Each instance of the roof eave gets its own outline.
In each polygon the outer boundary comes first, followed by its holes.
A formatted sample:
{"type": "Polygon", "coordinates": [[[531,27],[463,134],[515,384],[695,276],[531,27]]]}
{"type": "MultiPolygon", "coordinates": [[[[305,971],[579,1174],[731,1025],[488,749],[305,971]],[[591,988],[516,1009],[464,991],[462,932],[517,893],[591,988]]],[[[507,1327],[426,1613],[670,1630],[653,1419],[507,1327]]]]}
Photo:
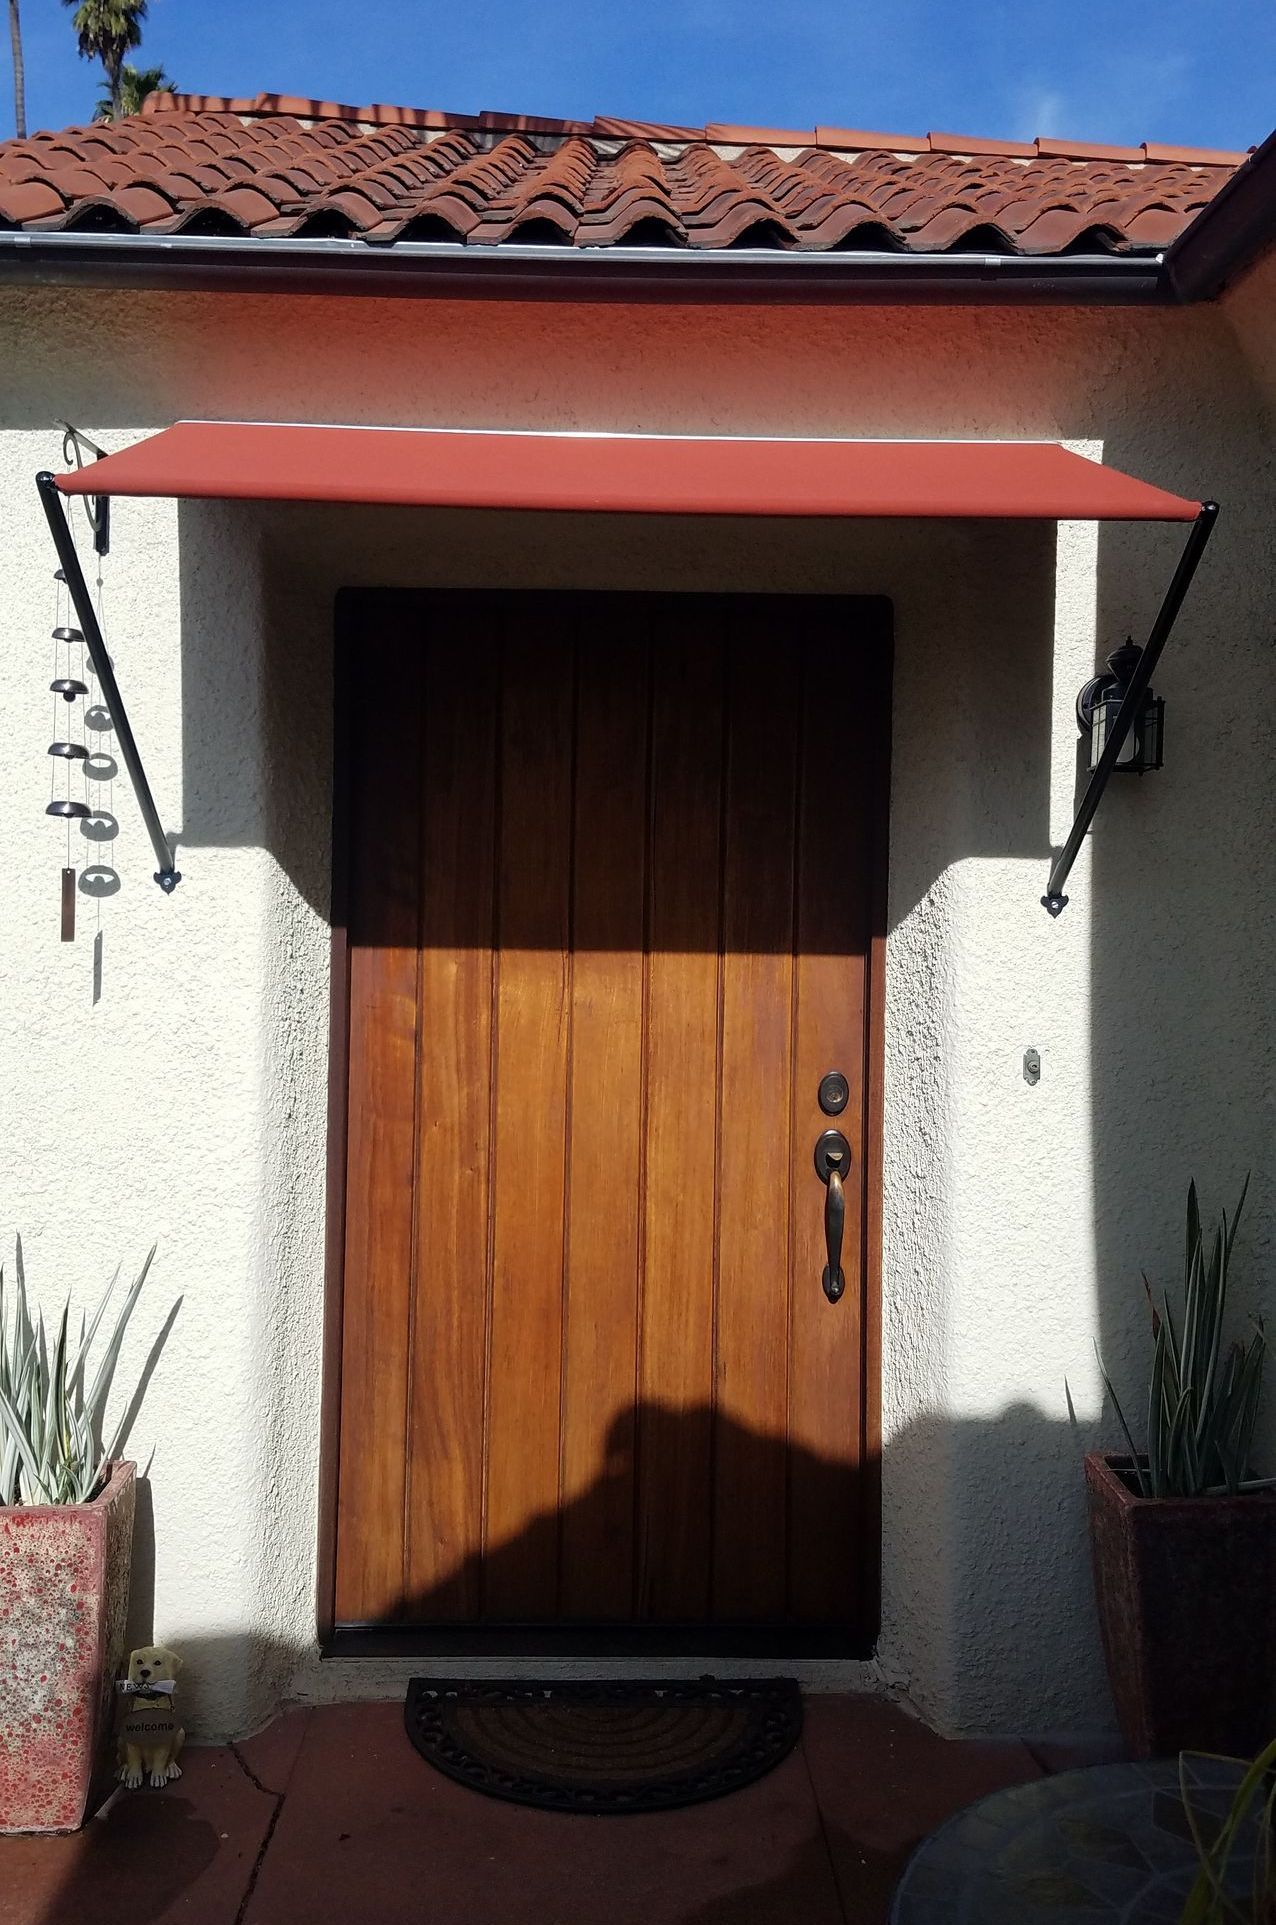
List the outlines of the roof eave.
{"type": "Polygon", "coordinates": [[[614,246],[603,248],[503,244],[485,249],[444,242],[399,242],[380,247],[358,240],[13,231],[0,233],[0,278],[18,284],[124,286],[143,289],[507,297],[548,299],[864,303],[1132,304],[1175,299],[1162,254],[1035,256],[965,253],[717,251],[614,246]]]}
{"type": "Polygon", "coordinates": [[[1252,153],[1165,252],[1166,270],[1176,299],[1183,301],[1212,300],[1265,249],[1276,243],[1276,132],[1252,153]]]}

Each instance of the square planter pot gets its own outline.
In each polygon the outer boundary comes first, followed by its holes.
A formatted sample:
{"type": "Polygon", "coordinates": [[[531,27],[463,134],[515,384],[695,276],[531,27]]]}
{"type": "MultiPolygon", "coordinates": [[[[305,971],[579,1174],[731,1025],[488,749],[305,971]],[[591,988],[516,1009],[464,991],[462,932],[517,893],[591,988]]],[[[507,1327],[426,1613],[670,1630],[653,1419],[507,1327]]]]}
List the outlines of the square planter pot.
{"type": "Polygon", "coordinates": [[[135,1465],[114,1464],[106,1488],[88,1505],[0,1507],[0,1832],[72,1832],[82,1824],[99,1783],[104,1781],[112,1722],[113,1682],[122,1661],[129,1593],[135,1490],[135,1465]]]}
{"type": "Polygon", "coordinates": [[[1276,1494],[1150,1500],[1137,1495],[1120,1472],[1132,1469],[1130,1458],[1095,1454],[1085,1458],[1096,1597],[1109,1679],[1122,1734],[1136,1757],[1171,1755],[1185,1748],[1249,1758],[1276,1736],[1276,1494]]]}

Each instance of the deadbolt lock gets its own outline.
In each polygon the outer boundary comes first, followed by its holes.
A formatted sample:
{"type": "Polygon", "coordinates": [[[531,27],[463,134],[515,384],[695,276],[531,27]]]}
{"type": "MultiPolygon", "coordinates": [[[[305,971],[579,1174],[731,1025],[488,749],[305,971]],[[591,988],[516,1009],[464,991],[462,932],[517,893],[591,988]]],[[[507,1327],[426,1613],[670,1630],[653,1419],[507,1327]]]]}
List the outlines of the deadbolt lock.
{"type": "Polygon", "coordinates": [[[838,1115],[846,1108],[850,1094],[848,1080],[842,1072],[834,1070],[825,1074],[821,1079],[818,1090],[818,1103],[825,1115],[838,1115]]]}

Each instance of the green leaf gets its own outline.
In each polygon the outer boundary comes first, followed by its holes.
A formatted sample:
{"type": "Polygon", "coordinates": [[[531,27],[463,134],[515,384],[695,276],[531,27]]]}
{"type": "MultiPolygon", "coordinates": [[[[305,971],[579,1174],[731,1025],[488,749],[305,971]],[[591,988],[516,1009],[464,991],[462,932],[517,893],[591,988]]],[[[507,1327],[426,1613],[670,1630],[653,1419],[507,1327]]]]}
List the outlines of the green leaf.
{"type": "Polygon", "coordinates": [[[126,1401],[109,1450],[101,1445],[105,1408],[126,1329],[155,1254],[153,1248],[120,1307],[86,1393],[85,1387],[96,1339],[119,1275],[112,1279],[90,1319],[81,1314],[78,1338],[72,1339],[69,1298],[64,1305],[50,1345],[43,1314],[31,1315],[19,1242],[11,1319],[5,1315],[9,1305],[0,1275],[0,1504],[84,1502],[96,1493],[107,1463],[117,1450],[137,1398],[126,1401]]]}
{"type": "MultiPolygon", "coordinates": [[[[1139,1487],[1155,1496],[1198,1495],[1208,1491],[1257,1487],[1250,1456],[1259,1413],[1265,1357],[1265,1338],[1229,1346],[1226,1330],[1237,1229],[1246,1204],[1250,1180],[1247,1175],[1231,1217],[1224,1211],[1207,1239],[1202,1227],[1198,1194],[1194,1180],[1188,1188],[1181,1314],[1176,1312],[1168,1292],[1158,1304],[1145,1274],[1143,1285],[1151,1313],[1152,1351],[1148,1387],[1147,1475],[1139,1487]]],[[[1126,1441],[1132,1445],[1129,1430],[1117,1405],[1126,1441]]]]}
{"type": "Polygon", "coordinates": [[[1164,1380],[1167,1343],[1165,1331],[1162,1325],[1155,1344],[1149,1395],[1148,1446],[1150,1494],[1154,1497],[1164,1496],[1166,1469],[1164,1380]]]}
{"type": "Polygon", "coordinates": [[[53,1502],[52,1498],[42,1480],[40,1468],[36,1456],[17,1411],[7,1396],[0,1395],[0,1419],[5,1425],[7,1434],[14,1445],[28,1480],[29,1502],[53,1502]]]}
{"type": "Polygon", "coordinates": [[[85,1371],[89,1352],[94,1341],[103,1315],[118,1283],[120,1273],[118,1266],[99,1301],[87,1330],[82,1327],[81,1338],[71,1374],[72,1383],[82,1391],[85,1371]]]}
{"type": "Polygon", "coordinates": [[[145,1281],[155,1254],[153,1245],[136,1280],[130,1289],[118,1316],[106,1349],[85,1399],[85,1408],[95,1435],[100,1437],[106,1395],[128,1322],[145,1281]]]}
{"type": "Polygon", "coordinates": [[[1141,1495],[1145,1497],[1152,1495],[1148,1475],[1142,1465],[1141,1456],[1136,1446],[1129,1426],[1109,1375],[1104,1365],[1096,1341],[1095,1354],[1103,1381],[1126,1440],[1141,1495]]]}

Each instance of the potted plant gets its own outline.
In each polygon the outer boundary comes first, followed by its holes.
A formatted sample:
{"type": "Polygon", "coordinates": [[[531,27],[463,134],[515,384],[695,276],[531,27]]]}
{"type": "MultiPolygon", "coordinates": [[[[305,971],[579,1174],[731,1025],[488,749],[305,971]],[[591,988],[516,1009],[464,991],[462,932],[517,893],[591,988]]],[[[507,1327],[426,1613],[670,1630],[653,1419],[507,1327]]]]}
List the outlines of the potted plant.
{"type": "Polygon", "coordinates": [[[1104,1377],[1127,1441],[1128,1454],[1091,1453],[1085,1461],[1096,1595],[1106,1662],[1120,1727],[1134,1755],[1144,1757],[1191,1750],[1252,1756],[1276,1724],[1276,1480],[1254,1477],[1251,1456],[1266,1348],[1261,1324],[1247,1341],[1224,1341],[1229,1271],[1245,1190],[1230,1223],[1225,1213],[1207,1248],[1194,1183],[1188,1191],[1184,1297],[1176,1312],[1167,1294],[1158,1308],[1147,1282],[1152,1342],[1146,1449],[1140,1452],[1105,1370],[1104,1377]]]}
{"type": "Polygon", "coordinates": [[[90,1375],[90,1355],[115,1282],[74,1338],[67,1305],[51,1337],[42,1312],[33,1320],[27,1299],[19,1245],[12,1315],[8,1315],[0,1271],[0,1831],[75,1831],[86,1816],[110,1737],[112,1684],[123,1655],[131,1563],[135,1465],[115,1460],[129,1411],[109,1444],[103,1444],[102,1419],[123,1336],[149,1267],[153,1250],[121,1305],[109,1338],[90,1375]]]}

